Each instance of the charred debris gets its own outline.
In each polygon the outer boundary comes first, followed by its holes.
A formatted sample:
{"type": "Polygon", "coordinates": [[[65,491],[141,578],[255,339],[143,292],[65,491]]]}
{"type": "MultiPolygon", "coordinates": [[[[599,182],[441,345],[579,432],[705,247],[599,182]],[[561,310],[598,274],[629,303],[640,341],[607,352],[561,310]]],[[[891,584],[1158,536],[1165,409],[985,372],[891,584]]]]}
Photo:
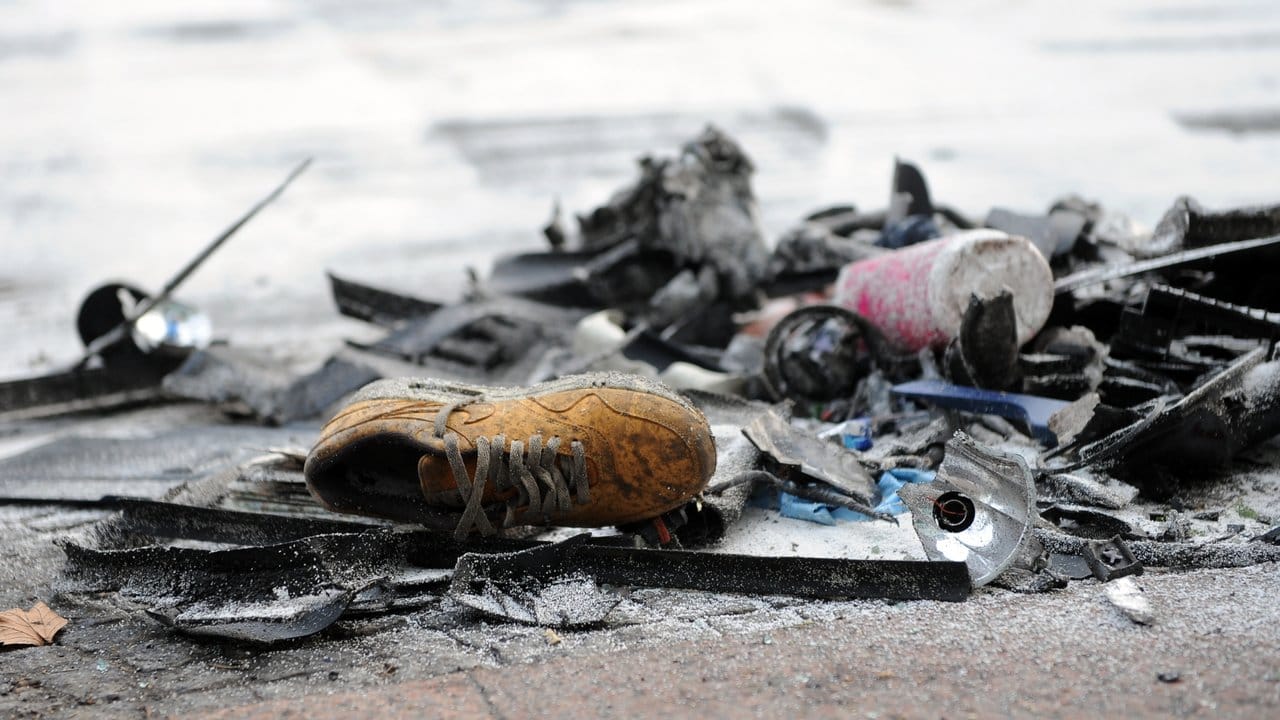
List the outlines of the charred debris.
{"type": "MultiPolygon", "coordinates": [[[[641,158],[636,179],[601,206],[569,219],[557,213],[544,230],[548,249],[499,258],[459,303],[413,297],[345,276],[328,277],[338,311],[385,330],[373,343],[349,343],[315,372],[298,378],[245,350],[213,342],[210,318],[171,296],[201,261],[284,188],[259,204],[154,296],[128,285],[107,285],[88,295],[78,321],[87,360],[64,373],[0,385],[0,419],[7,420],[175,401],[206,401],[252,424],[180,429],[142,441],[73,440],[0,461],[0,504],[61,504],[110,512],[89,534],[65,540],[67,565],[58,593],[112,593],[183,633],[266,643],[314,634],[341,618],[433,606],[507,621],[566,627],[601,624],[631,586],[839,598],[962,600],[986,584],[1021,592],[1046,592],[1084,579],[1105,583],[1155,569],[1238,566],[1280,560],[1275,520],[1243,507],[1203,506],[1196,491],[1228,479],[1244,454],[1255,467],[1280,457],[1256,448],[1280,433],[1280,286],[1258,279],[1280,257],[1280,206],[1209,211],[1181,197],[1151,231],[1099,204],[1070,195],[1032,214],[998,207],[979,220],[934,202],[920,170],[897,161],[886,207],[870,211],[849,205],[818,209],[772,242],[761,228],[749,156],[724,132],[710,127],[670,156],[641,158]],[[718,470],[694,502],[641,523],[586,532],[519,530],[458,540],[445,531],[329,512],[308,493],[302,470],[310,435],[346,395],[380,377],[411,375],[518,386],[600,369],[648,376],[683,392],[707,415],[715,437],[718,470]],[[761,516],[790,518],[789,533],[836,525],[854,539],[874,526],[901,528],[902,559],[775,556],[746,552],[761,516]],[[125,457],[117,482],[102,487],[59,484],[102,457],[125,457]],[[184,443],[191,472],[156,480],[138,468],[184,443]]],[[[1132,580],[1111,594],[1130,616],[1152,621],[1132,580]]]]}

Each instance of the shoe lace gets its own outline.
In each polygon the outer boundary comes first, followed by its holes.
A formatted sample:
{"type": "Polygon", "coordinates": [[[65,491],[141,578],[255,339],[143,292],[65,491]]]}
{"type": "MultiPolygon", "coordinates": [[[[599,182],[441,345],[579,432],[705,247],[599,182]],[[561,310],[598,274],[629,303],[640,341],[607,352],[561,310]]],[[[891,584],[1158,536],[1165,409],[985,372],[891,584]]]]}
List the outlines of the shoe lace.
{"type": "Polygon", "coordinates": [[[447,429],[447,419],[460,405],[478,402],[477,397],[446,403],[436,414],[433,430],[435,436],[443,441],[446,456],[465,508],[454,534],[455,539],[463,540],[474,527],[487,537],[497,532],[483,510],[482,499],[487,481],[499,490],[515,487],[519,493],[509,500],[503,526],[508,527],[516,524],[518,508],[526,507],[525,513],[538,512],[547,523],[551,512],[570,510],[570,490],[577,504],[586,504],[590,498],[584,445],[576,439],[570,442],[571,457],[558,455],[563,440],[556,435],[545,442],[540,434],[531,435],[527,441],[512,439],[508,445],[505,435],[498,434],[491,439],[483,435],[475,438],[476,468],[474,476],[468,477],[457,434],[447,429]]]}

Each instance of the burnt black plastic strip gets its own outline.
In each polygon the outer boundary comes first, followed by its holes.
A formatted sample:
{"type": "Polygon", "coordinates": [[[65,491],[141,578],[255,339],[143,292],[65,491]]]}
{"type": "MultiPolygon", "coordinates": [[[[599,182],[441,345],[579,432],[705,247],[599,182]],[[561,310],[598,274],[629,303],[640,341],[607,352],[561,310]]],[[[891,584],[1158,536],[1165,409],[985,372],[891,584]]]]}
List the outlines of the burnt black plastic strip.
{"type": "Polygon", "coordinates": [[[602,584],[770,595],[788,595],[818,598],[883,598],[901,600],[964,601],[973,589],[965,563],[947,562],[752,556],[690,551],[592,545],[587,535],[563,542],[514,553],[492,554],[469,553],[458,559],[454,583],[478,583],[538,579],[547,581],[576,574],[587,574],[602,584]]]}

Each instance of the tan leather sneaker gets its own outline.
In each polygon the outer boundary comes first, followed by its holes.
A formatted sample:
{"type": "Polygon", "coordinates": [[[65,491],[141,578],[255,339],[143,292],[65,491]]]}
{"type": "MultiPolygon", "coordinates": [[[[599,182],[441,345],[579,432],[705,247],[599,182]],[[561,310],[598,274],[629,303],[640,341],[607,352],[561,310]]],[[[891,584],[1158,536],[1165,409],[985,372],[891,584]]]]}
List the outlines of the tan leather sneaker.
{"type": "Polygon", "coordinates": [[[304,467],[309,490],[330,510],[436,525],[456,521],[455,536],[461,539],[474,529],[489,536],[500,526],[530,525],[607,526],[646,520],[680,507],[702,491],[715,469],[716,453],[707,419],[689,401],[657,382],[632,375],[605,373],[574,376],[526,388],[490,388],[411,378],[380,380],[365,387],[324,428],[304,467]]]}

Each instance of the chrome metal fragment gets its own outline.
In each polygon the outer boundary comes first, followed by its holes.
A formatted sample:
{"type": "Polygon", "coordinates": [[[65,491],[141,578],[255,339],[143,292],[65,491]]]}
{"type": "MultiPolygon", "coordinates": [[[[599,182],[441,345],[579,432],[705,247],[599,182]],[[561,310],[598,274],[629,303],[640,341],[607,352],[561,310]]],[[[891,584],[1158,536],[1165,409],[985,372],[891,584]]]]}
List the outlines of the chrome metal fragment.
{"type": "Polygon", "coordinates": [[[914,527],[927,555],[934,561],[959,561],[965,563],[975,587],[989,583],[1007,569],[1028,547],[1032,539],[1032,520],[1035,516],[1035,492],[1032,473],[1023,458],[981,446],[965,434],[959,432],[946,444],[946,452],[934,483],[908,484],[898,491],[912,513],[914,527]]]}

